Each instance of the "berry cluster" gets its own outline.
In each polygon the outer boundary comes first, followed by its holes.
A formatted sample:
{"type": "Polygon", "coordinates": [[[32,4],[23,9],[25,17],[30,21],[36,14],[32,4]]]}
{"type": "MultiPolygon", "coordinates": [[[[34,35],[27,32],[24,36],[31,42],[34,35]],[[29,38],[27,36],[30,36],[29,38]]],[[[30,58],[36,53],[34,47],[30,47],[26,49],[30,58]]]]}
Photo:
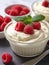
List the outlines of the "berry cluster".
{"type": "Polygon", "coordinates": [[[44,7],[49,7],[49,3],[48,0],[44,0],[42,4],[44,7]]]}
{"type": "Polygon", "coordinates": [[[3,31],[4,31],[4,27],[11,21],[11,18],[7,16],[6,15],[3,19],[3,16],[0,15],[0,32],[3,31]]]}
{"type": "Polygon", "coordinates": [[[13,16],[19,16],[24,15],[28,13],[29,13],[30,10],[25,6],[21,5],[17,5],[19,4],[15,5],[12,5],[14,6],[8,7],[5,11],[6,13],[13,16]]]}
{"type": "Polygon", "coordinates": [[[20,31],[25,33],[26,34],[33,34],[34,33],[34,29],[39,30],[41,29],[41,25],[40,22],[33,22],[33,24],[31,25],[29,24],[25,25],[23,21],[18,21],[16,24],[15,29],[16,31],[20,31]]]}

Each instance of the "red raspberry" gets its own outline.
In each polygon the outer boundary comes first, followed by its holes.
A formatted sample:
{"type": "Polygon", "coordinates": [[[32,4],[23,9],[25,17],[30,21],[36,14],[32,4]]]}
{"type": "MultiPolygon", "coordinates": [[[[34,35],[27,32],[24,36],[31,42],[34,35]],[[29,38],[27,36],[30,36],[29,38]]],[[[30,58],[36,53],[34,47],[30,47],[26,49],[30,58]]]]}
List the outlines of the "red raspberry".
{"type": "Polygon", "coordinates": [[[7,16],[4,18],[4,22],[9,23],[11,20],[11,18],[7,16]]]}
{"type": "Polygon", "coordinates": [[[11,62],[12,61],[12,57],[11,54],[10,54],[6,52],[2,54],[2,61],[6,64],[11,62]]]}
{"type": "Polygon", "coordinates": [[[23,30],[25,26],[25,24],[21,21],[17,22],[17,23],[15,27],[15,30],[18,31],[23,31],[23,30]]]}
{"type": "Polygon", "coordinates": [[[11,9],[6,9],[6,11],[4,11],[8,14],[10,14],[11,9]]]}
{"type": "Polygon", "coordinates": [[[33,27],[32,26],[28,24],[28,26],[27,24],[24,28],[24,31],[23,32],[27,34],[33,34],[34,32],[33,27]]]}
{"type": "Polygon", "coordinates": [[[41,29],[41,24],[38,22],[34,22],[33,24],[33,28],[39,30],[41,29]]]}
{"type": "Polygon", "coordinates": [[[25,11],[21,11],[19,15],[22,16],[20,15],[25,15],[27,13],[25,11]]]}
{"type": "Polygon", "coordinates": [[[20,5],[16,5],[11,8],[16,10],[16,8],[19,12],[20,11],[22,10],[22,6],[20,5]]]}
{"type": "Polygon", "coordinates": [[[27,7],[24,7],[22,11],[26,12],[26,15],[29,11],[29,9],[27,7]]]}
{"type": "Polygon", "coordinates": [[[4,18],[0,15],[0,25],[4,22],[4,18]]]}
{"type": "Polygon", "coordinates": [[[49,1],[45,0],[44,1],[42,4],[44,7],[48,7],[48,2],[49,1]]]}
{"type": "Polygon", "coordinates": [[[7,24],[6,22],[3,22],[0,28],[1,31],[4,31],[4,29],[7,24]]]}
{"type": "Polygon", "coordinates": [[[19,11],[15,9],[11,9],[10,14],[10,15],[15,16],[19,15],[19,11]]]}

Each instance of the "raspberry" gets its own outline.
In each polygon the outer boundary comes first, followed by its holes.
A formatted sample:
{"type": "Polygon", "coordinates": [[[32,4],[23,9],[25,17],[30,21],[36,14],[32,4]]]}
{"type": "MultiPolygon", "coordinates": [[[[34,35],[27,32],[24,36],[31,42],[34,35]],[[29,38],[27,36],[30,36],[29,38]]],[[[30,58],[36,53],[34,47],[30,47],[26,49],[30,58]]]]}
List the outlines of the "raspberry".
{"type": "Polygon", "coordinates": [[[4,29],[7,24],[6,22],[3,22],[0,28],[1,31],[4,31],[4,29]]]}
{"type": "Polygon", "coordinates": [[[25,15],[27,13],[25,11],[21,11],[19,15],[22,16],[20,15],[25,15]]]}
{"type": "Polygon", "coordinates": [[[4,22],[9,23],[11,20],[11,18],[7,16],[4,18],[4,22]]]}
{"type": "Polygon", "coordinates": [[[22,10],[22,6],[20,5],[16,5],[11,8],[16,10],[16,8],[19,12],[20,11],[22,10]]]}
{"type": "Polygon", "coordinates": [[[26,15],[29,11],[29,9],[27,7],[24,7],[22,11],[26,12],[26,15]]]}
{"type": "Polygon", "coordinates": [[[43,1],[42,5],[45,7],[48,7],[48,3],[49,4],[47,0],[43,1]]]}
{"type": "Polygon", "coordinates": [[[23,31],[23,30],[25,26],[23,22],[21,21],[17,22],[17,23],[15,27],[15,30],[18,31],[23,31]]]}
{"type": "Polygon", "coordinates": [[[6,64],[11,62],[12,61],[12,57],[11,54],[10,54],[6,52],[2,54],[2,61],[6,64]]]}
{"type": "Polygon", "coordinates": [[[33,24],[33,28],[39,30],[41,29],[41,24],[38,22],[34,22],[33,24]]]}
{"type": "Polygon", "coordinates": [[[0,15],[0,25],[4,22],[4,18],[0,15]]]}
{"type": "Polygon", "coordinates": [[[10,15],[15,16],[19,15],[19,11],[14,9],[11,9],[10,14],[10,15]]]}
{"type": "Polygon", "coordinates": [[[27,34],[33,34],[34,32],[33,27],[32,26],[28,24],[28,26],[27,24],[24,28],[24,31],[23,32],[27,34]]]}
{"type": "Polygon", "coordinates": [[[5,12],[8,14],[10,14],[11,9],[7,9],[5,12]]]}

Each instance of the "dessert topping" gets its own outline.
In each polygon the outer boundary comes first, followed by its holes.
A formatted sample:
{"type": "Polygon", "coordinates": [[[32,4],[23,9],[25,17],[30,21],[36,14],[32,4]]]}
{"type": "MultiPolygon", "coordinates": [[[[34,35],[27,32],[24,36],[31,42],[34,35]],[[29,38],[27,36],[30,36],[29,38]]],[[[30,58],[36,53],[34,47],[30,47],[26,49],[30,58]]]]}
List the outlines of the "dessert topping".
{"type": "Polygon", "coordinates": [[[41,29],[41,25],[40,22],[33,22],[33,28],[39,30],[41,29]]]}
{"type": "Polygon", "coordinates": [[[23,31],[23,30],[25,26],[25,24],[21,21],[17,22],[17,23],[15,27],[15,30],[18,31],[23,31]]]}
{"type": "Polygon", "coordinates": [[[11,18],[7,16],[4,17],[0,15],[0,32],[4,30],[4,28],[11,20],[11,18]]]}
{"type": "Polygon", "coordinates": [[[25,15],[27,13],[25,11],[21,11],[19,15],[22,16],[20,15],[25,15]]]}
{"type": "Polygon", "coordinates": [[[27,34],[33,34],[34,32],[34,30],[32,26],[28,24],[28,26],[27,24],[24,28],[24,31],[23,32],[27,34]]]}
{"type": "Polygon", "coordinates": [[[14,9],[11,9],[10,14],[10,15],[14,16],[19,15],[19,14],[18,10],[14,9]]]}
{"type": "Polygon", "coordinates": [[[18,19],[15,27],[16,32],[17,31],[21,31],[27,34],[33,34],[34,33],[34,29],[39,30],[41,29],[41,26],[40,21],[44,20],[45,16],[44,16],[40,14],[41,15],[32,16],[34,17],[30,16],[30,15],[25,17],[19,18],[19,21],[18,19]],[[36,21],[37,21],[37,22],[36,23],[36,21]],[[33,23],[33,24],[32,25],[32,23],[33,23]]]}
{"type": "Polygon", "coordinates": [[[5,10],[6,13],[13,16],[21,16],[29,13],[30,11],[28,7],[27,6],[16,4],[18,5],[13,5],[9,7],[5,10]]]}
{"type": "Polygon", "coordinates": [[[24,6],[23,11],[27,13],[26,14],[30,11],[29,10],[26,6],[25,8],[24,6]]]}
{"type": "Polygon", "coordinates": [[[4,21],[0,27],[2,32],[4,29],[4,27],[8,24],[5,22],[4,21]]]}
{"type": "Polygon", "coordinates": [[[4,21],[4,22],[9,23],[11,20],[11,18],[7,16],[5,16],[4,21]]]}
{"type": "Polygon", "coordinates": [[[48,0],[44,0],[42,3],[42,4],[44,7],[48,7],[49,3],[48,0]]]}
{"type": "Polygon", "coordinates": [[[0,14],[0,25],[3,23],[4,19],[0,14]]]}

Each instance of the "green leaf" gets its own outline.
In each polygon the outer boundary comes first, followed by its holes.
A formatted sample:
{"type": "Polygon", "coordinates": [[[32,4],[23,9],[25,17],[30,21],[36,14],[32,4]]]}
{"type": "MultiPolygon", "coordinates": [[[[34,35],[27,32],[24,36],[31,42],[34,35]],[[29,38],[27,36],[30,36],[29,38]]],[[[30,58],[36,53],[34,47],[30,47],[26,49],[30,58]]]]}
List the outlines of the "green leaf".
{"type": "Polygon", "coordinates": [[[18,17],[16,20],[17,22],[20,21],[24,22],[26,24],[31,24],[32,18],[29,14],[28,16],[22,17],[18,17]]]}
{"type": "Polygon", "coordinates": [[[20,21],[24,22],[26,24],[32,24],[32,22],[36,22],[37,20],[37,22],[41,21],[45,19],[45,16],[44,16],[40,14],[41,15],[36,15],[32,17],[33,16],[29,15],[24,17],[18,17],[16,20],[17,22],[20,21]]]}
{"type": "Polygon", "coordinates": [[[32,17],[30,15],[28,16],[24,19],[24,23],[27,24],[31,24],[32,22],[32,17]]]}
{"type": "Polygon", "coordinates": [[[19,21],[24,21],[25,17],[17,17],[16,19],[17,23],[19,21]]]}
{"type": "Polygon", "coordinates": [[[40,21],[44,20],[45,18],[46,17],[40,14],[35,16],[32,18],[32,20],[33,22],[40,21]]]}

